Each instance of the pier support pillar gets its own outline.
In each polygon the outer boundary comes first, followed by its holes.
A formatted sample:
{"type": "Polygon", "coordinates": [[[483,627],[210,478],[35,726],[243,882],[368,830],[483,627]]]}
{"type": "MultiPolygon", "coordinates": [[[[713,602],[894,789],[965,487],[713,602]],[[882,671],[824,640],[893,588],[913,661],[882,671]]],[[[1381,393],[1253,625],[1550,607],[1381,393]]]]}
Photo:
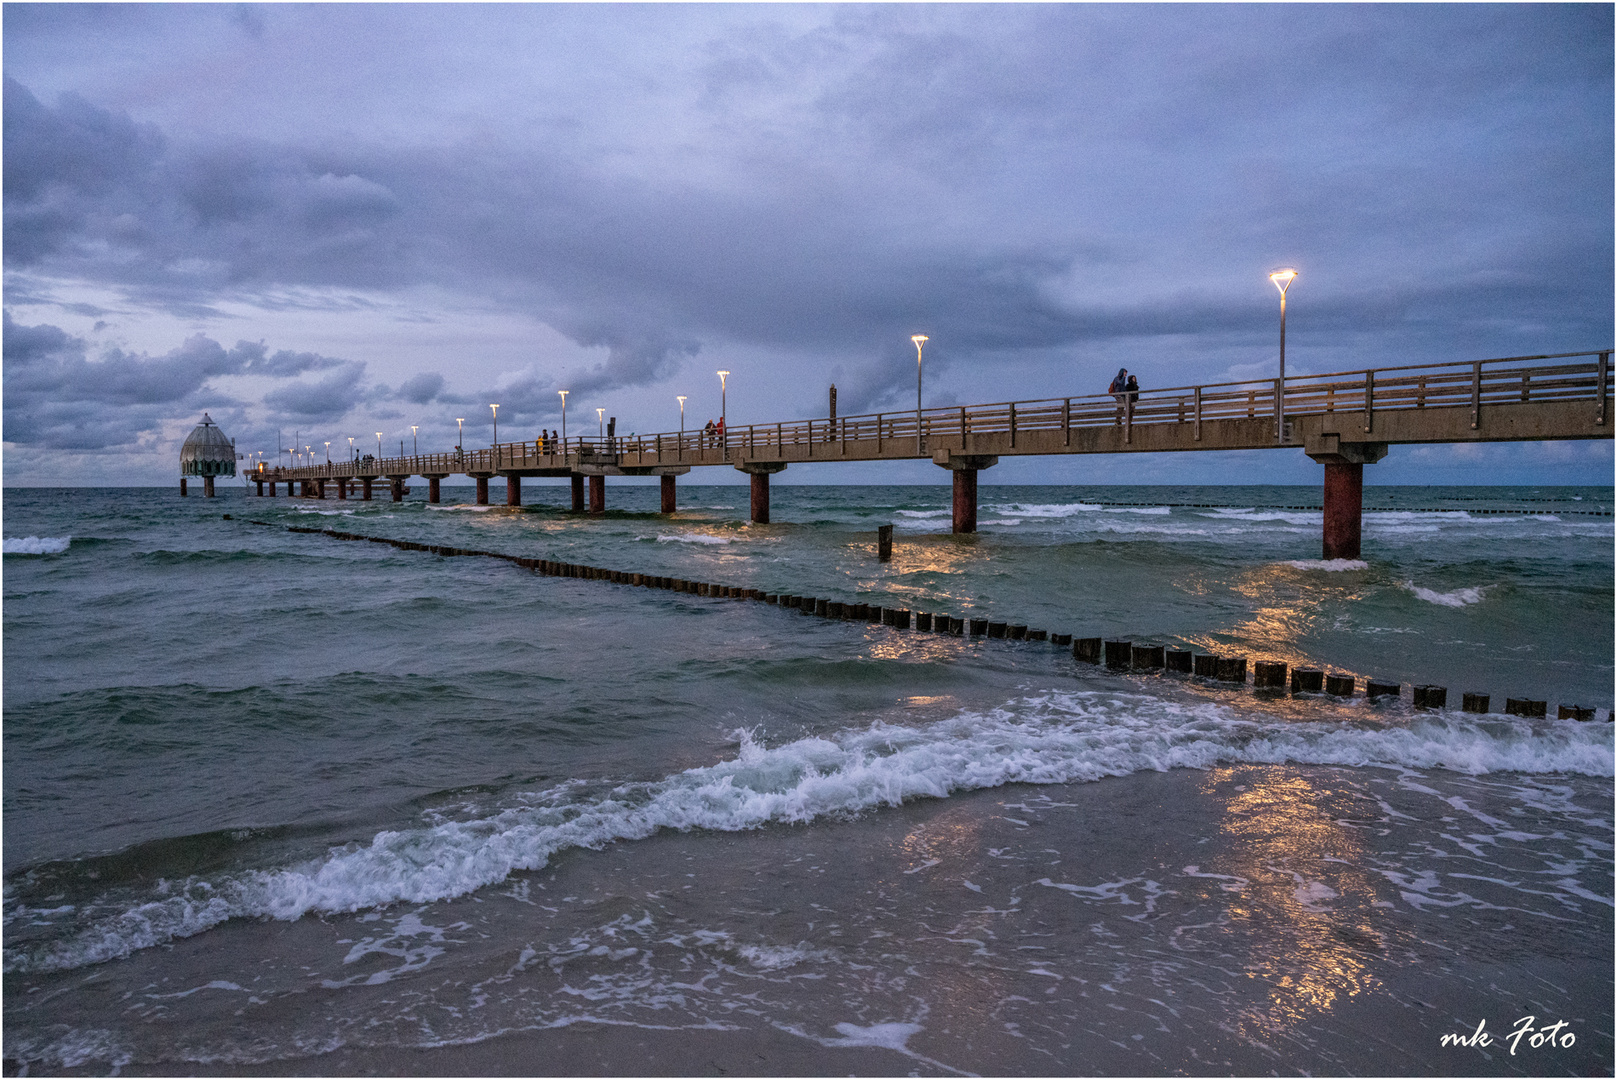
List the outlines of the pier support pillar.
{"type": "Polygon", "coordinates": [[[362,479],[362,501],[371,501],[373,496],[373,478],[366,477],[362,479]]]}
{"type": "Polygon", "coordinates": [[[263,497],[264,492],[263,487],[263,481],[261,480],[256,481],[256,493],[257,497],[263,497]]]}
{"type": "Polygon", "coordinates": [[[488,486],[488,476],[479,476],[475,478],[476,488],[475,505],[488,505],[489,501],[488,486]]]}
{"type": "Polygon", "coordinates": [[[977,503],[978,471],[998,464],[998,457],[993,455],[970,455],[956,454],[946,449],[933,452],[933,463],[948,469],[953,473],[953,498],[952,531],[956,534],[976,533],[977,525],[977,503]]]}
{"type": "Polygon", "coordinates": [[[676,512],[676,478],[672,475],[662,475],[660,479],[661,503],[661,514],[672,514],[676,512]]]}
{"type": "Polygon", "coordinates": [[[438,504],[440,501],[440,484],[441,478],[437,476],[432,476],[428,478],[429,487],[428,500],[429,504],[438,504]]]}
{"type": "Polygon", "coordinates": [[[347,500],[348,496],[348,481],[345,479],[337,479],[336,484],[337,500],[347,500]]]}
{"type": "Polygon", "coordinates": [[[769,502],[769,475],[785,470],[787,462],[771,461],[743,461],[734,465],[738,470],[749,474],[751,481],[751,522],[759,524],[766,524],[770,523],[769,502]]]}
{"type": "Polygon", "coordinates": [[[211,498],[215,497],[214,483],[214,479],[211,475],[204,478],[204,497],[211,498]]]}
{"type": "Polygon", "coordinates": [[[326,479],[319,479],[315,481],[316,489],[316,498],[322,500],[326,499],[326,479]]]}
{"type": "Polygon", "coordinates": [[[521,490],[521,479],[519,475],[510,474],[506,476],[506,505],[517,507],[522,505],[521,490]]]}
{"type": "MultiPolygon", "coordinates": [[[[181,478],[180,483],[180,493],[181,497],[187,497],[188,493],[187,486],[187,481],[185,478],[181,478]]],[[[260,492],[262,491],[262,487],[260,487],[260,492]]]]}
{"type": "Polygon", "coordinates": [[[1359,559],[1361,552],[1363,465],[1377,462],[1386,456],[1388,448],[1386,443],[1344,443],[1334,432],[1308,438],[1305,451],[1311,459],[1324,465],[1322,559],[1359,559]]]}
{"type": "Polygon", "coordinates": [[[605,476],[600,474],[589,475],[589,514],[604,514],[606,507],[605,476]]]}
{"type": "Polygon", "coordinates": [[[583,512],[585,508],[584,477],[580,474],[572,474],[570,478],[571,496],[571,508],[573,512],[583,512]]]}
{"type": "Polygon", "coordinates": [[[404,478],[391,478],[391,494],[393,503],[398,503],[403,501],[404,493],[404,478]]]}
{"type": "Polygon", "coordinates": [[[971,469],[953,470],[952,499],[952,532],[958,534],[975,532],[977,528],[977,470],[971,469]]]}

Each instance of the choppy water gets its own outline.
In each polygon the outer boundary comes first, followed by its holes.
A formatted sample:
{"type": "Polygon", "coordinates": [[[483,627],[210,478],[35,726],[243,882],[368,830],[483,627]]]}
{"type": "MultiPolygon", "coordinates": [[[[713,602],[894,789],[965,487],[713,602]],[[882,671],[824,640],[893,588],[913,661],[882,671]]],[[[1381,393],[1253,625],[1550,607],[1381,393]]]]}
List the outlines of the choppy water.
{"type": "Polygon", "coordinates": [[[235,489],[212,501],[147,490],[5,492],[5,1057],[33,1068],[283,1060],[344,1046],[440,1046],[590,1021],[653,1028],[786,1032],[818,1048],[885,1047],[908,1072],[1289,1071],[1576,1072],[1611,1068],[1611,983],[1612,903],[1613,518],[1611,489],[1367,489],[1364,561],[1320,563],[1316,491],[1286,488],[982,488],[979,535],[950,537],[947,488],[774,487],[772,526],[746,522],[746,488],[681,486],[679,515],[656,515],[656,488],[612,487],[604,520],[563,513],[566,489],[527,485],[524,509],[247,498],[235,489]],[[1225,690],[1180,677],[1107,673],[1045,643],[966,640],[812,618],[769,606],[537,575],[497,560],[441,557],[253,525],[246,517],[442,544],[1272,659],[1464,691],[1598,707],[1593,724],[1225,690]],[[1437,1047],[1439,1035],[1487,1017],[1492,1031],[1530,1013],[1569,1019],[1580,1035],[1554,1059],[1437,1047]],[[898,526],[894,561],[875,561],[875,526],[898,526]]]}

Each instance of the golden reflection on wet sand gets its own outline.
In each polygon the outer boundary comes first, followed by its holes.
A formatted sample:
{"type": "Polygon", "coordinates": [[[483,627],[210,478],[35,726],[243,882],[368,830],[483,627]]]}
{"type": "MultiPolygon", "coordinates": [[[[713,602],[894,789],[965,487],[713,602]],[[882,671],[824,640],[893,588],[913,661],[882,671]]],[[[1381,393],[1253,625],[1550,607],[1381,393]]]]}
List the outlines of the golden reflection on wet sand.
{"type": "Polygon", "coordinates": [[[1377,881],[1360,868],[1366,855],[1357,837],[1322,808],[1328,798],[1310,779],[1280,766],[1240,766],[1213,769],[1202,783],[1203,791],[1214,799],[1228,799],[1221,831],[1233,841],[1228,851],[1201,871],[1243,880],[1245,884],[1226,885],[1228,922],[1255,931],[1245,936],[1251,950],[1246,962],[1247,974],[1268,984],[1268,1008],[1252,1007],[1236,1022],[1242,1036],[1264,1041],[1315,1016],[1330,1012],[1341,999],[1358,996],[1374,986],[1373,955],[1385,946],[1381,933],[1367,917],[1378,900],[1377,881]],[[1330,886],[1319,879],[1326,863],[1330,865],[1330,886]]]}

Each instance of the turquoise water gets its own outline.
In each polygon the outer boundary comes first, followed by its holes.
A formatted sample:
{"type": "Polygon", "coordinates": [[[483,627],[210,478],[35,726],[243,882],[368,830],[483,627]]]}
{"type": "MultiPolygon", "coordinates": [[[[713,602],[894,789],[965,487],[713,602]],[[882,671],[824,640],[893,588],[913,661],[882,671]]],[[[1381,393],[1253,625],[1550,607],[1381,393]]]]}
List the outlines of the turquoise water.
{"type": "MultiPolygon", "coordinates": [[[[566,1022],[769,1025],[828,1047],[847,1024],[931,1070],[996,1071],[937,1022],[948,1005],[902,970],[957,971],[952,935],[849,952],[854,898],[876,878],[847,879],[848,867],[899,858],[895,889],[953,862],[964,900],[1039,847],[1006,822],[1085,813],[1060,827],[1069,880],[1030,870],[989,907],[1031,935],[1035,893],[1103,907],[1092,922],[1039,924],[1050,956],[1005,952],[999,999],[1028,1062],[1079,1069],[1061,1048],[1095,1020],[1080,994],[1034,1008],[1062,964],[1097,964],[1080,940],[1128,929],[1125,907],[1208,890],[1174,919],[1181,936],[1264,875],[1289,884],[1275,913],[1302,944],[1242,951],[1281,985],[1313,945],[1348,931],[1328,914],[1350,865],[1368,918],[1402,920],[1387,937],[1458,949],[1440,920],[1465,915],[1479,954],[1507,911],[1539,955],[1610,955],[1614,508],[1610,488],[1367,488],[1363,562],[1321,563],[1313,488],[983,487],[977,536],[950,536],[947,487],[774,487],[771,526],[748,523],[746,488],[681,486],[679,514],[656,514],[657,488],[612,486],[604,518],[569,514],[565,487],[527,485],[522,509],[469,507],[471,489],[445,489],[445,504],[254,499],[233,488],[211,501],[151,489],[5,492],[5,768],[6,1058],[39,1068],[92,1062],[273,1061],[340,1045],[432,1046],[566,1022]],[[1549,720],[1416,711],[1408,704],[1267,696],[1159,674],[1108,674],[1046,643],[963,639],[803,617],[775,606],[538,575],[497,559],[450,558],[284,530],[291,524],[1027,625],[1049,631],[1231,653],[1401,682],[1485,693],[1549,701],[1549,720]],[[1332,821],[1381,819],[1397,844],[1287,844],[1217,881],[1188,861],[1145,875],[1107,792],[1181,774],[1198,786],[1145,813],[1152,823],[1214,821],[1264,786],[1304,785],[1332,821]],[[915,812],[950,817],[951,828],[1016,834],[935,857],[901,828],[915,812]],[[834,915],[775,926],[782,889],[834,915]],[[715,972],[711,999],[673,985],[704,964],[715,972]],[[1559,703],[1597,707],[1595,723],[1554,720],[1559,703]],[[894,560],[876,561],[875,529],[893,523],[894,560]],[[708,896],[676,917],[667,904],[688,885],[708,896]],[[559,956],[605,965],[580,984],[559,956]],[[110,981],[130,995],[110,1012],[97,1004],[110,981]],[[787,872],[812,855],[837,874],[787,872]],[[501,982],[514,963],[551,974],[501,982]]],[[[1176,1048],[1230,1044],[1260,1067],[1274,1034],[1229,1035],[1248,993],[1235,984],[1162,1027],[1176,1048]]],[[[1366,960],[1359,1003],[1423,965],[1390,945],[1366,960]]],[[[1581,1067],[1610,1067],[1610,979],[1592,1007],[1581,1067]]],[[[1284,1068],[1364,1068],[1323,1035],[1284,1068]]],[[[1119,964],[1139,974],[1162,943],[1123,936],[1119,964]]]]}

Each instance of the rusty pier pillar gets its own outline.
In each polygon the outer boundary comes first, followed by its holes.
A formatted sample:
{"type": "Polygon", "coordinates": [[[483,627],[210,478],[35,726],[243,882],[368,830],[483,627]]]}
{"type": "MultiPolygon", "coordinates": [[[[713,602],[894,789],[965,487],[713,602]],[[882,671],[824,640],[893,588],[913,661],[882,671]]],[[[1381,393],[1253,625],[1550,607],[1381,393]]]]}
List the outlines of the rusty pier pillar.
{"type": "Polygon", "coordinates": [[[476,490],[475,505],[489,505],[488,480],[488,476],[475,476],[476,490]]]}
{"type": "Polygon", "coordinates": [[[1322,558],[1326,560],[1355,560],[1361,556],[1363,466],[1384,459],[1388,449],[1385,443],[1344,443],[1337,433],[1308,437],[1305,451],[1311,459],[1324,466],[1323,499],[1322,558]]]}
{"type": "Polygon", "coordinates": [[[428,501],[431,505],[440,503],[440,482],[442,478],[438,476],[430,476],[428,479],[429,486],[428,501]]]}
{"type": "Polygon", "coordinates": [[[782,471],[787,467],[787,462],[775,461],[753,461],[736,462],[735,468],[750,475],[751,490],[750,509],[750,518],[753,523],[767,525],[770,521],[769,492],[769,480],[771,475],[782,471]]]}
{"type": "Polygon", "coordinates": [[[404,485],[405,479],[400,477],[390,478],[391,495],[393,503],[398,503],[403,501],[404,493],[404,485]]]}
{"type": "Polygon", "coordinates": [[[509,473],[506,477],[506,506],[518,507],[522,505],[521,488],[521,476],[509,473]]]}
{"type": "Polygon", "coordinates": [[[180,497],[187,497],[188,494],[187,481],[183,476],[180,481],[180,497]]]}
{"type": "Polygon", "coordinates": [[[604,514],[606,509],[605,475],[592,473],[589,477],[589,514],[604,514]]]}
{"type": "Polygon", "coordinates": [[[337,500],[347,500],[349,492],[349,482],[345,479],[339,478],[336,483],[337,500]]]}
{"type": "Polygon", "coordinates": [[[661,513],[666,514],[672,514],[676,512],[676,478],[672,475],[664,475],[660,477],[661,513]]]}
{"type": "Polygon", "coordinates": [[[362,501],[371,501],[373,497],[373,478],[365,476],[362,480],[362,501]]]}
{"type": "Polygon", "coordinates": [[[976,533],[977,525],[977,504],[978,472],[999,463],[996,455],[958,454],[948,450],[938,450],[933,453],[933,463],[953,472],[952,495],[952,532],[956,534],[976,533]]]}
{"type": "Polygon", "coordinates": [[[214,477],[207,475],[204,479],[204,496],[208,498],[215,498],[214,481],[214,477]]]}
{"type": "Polygon", "coordinates": [[[583,512],[585,508],[584,477],[580,474],[571,474],[570,478],[571,496],[571,511],[576,512],[583,512]]]}

